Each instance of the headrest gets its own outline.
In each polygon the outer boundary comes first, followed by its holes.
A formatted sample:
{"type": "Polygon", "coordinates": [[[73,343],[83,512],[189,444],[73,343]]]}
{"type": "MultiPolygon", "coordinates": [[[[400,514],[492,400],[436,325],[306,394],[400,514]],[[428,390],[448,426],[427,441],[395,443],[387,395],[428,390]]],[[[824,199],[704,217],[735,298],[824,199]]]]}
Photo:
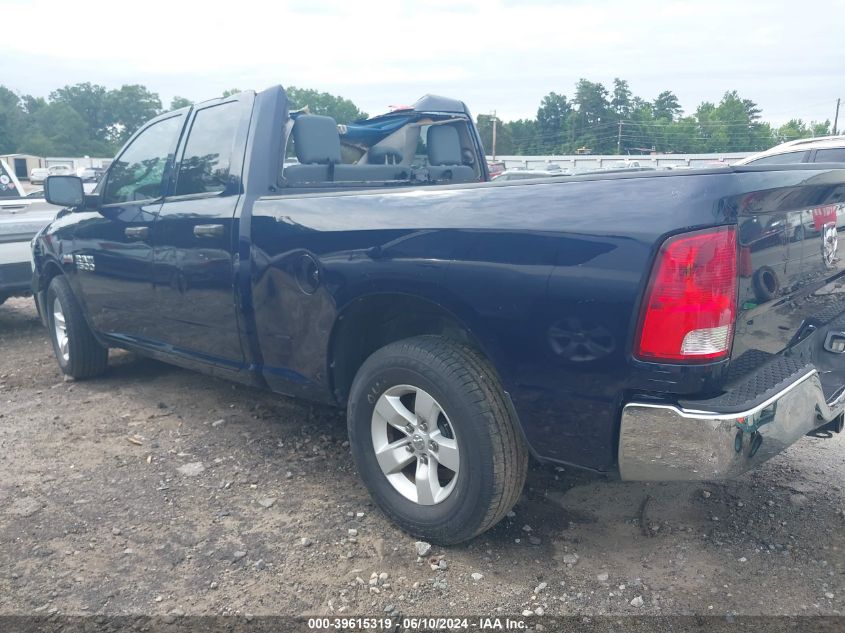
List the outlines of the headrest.
{"type": "Polygon", "coordinates": [[[304,115],[296,118],[293,129],[295,151],[300,164],[337,164],[341,162],[340,143],[336,122],[332,117],[314,115],[304,115]]]}
{"type": "Polygon", "coordinates": [[[451,125],[431,125],[428,130],[426,143],[429,162],[432,165],[462,165],[462,158],[461,147],[457,129],[451,125]]]}
{"type": "Polygon", "coordinates": [[[368,164],[389,165],[397,165],[402,163],[403,155],[399,150],[389,147],[382,147],[374,146],[369,149],[368,154],[368,164]]]}

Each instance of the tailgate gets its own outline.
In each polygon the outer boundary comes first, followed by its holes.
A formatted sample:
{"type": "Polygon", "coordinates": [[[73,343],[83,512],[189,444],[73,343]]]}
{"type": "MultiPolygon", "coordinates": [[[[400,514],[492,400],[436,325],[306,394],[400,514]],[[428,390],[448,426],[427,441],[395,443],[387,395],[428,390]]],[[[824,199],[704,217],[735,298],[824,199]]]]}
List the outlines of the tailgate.
{"type": "Polygon", "coordinates": [[[789,167],[738,179],[752,188],[721,200],[723,213],[737,218],[739,288],[737,321],[731,356],[722,391],[710,399],[680,398],[674,403],[635,398],[623,406],[619,436],[618,465],[622,479],[659,481],[670,480],[708,480],[734,477],[776,455],[808,433],[831,435],[842,430],[845,409],[845,255],[839,252],[839,234],[845,227],[845,170],[813,166],[789,167]]]}
{"type": "Polygon", "coordinates": [[[746,193],[733,200],[738,217],[739,265],[740,278],[737,321],[728,385],[739,385],[753,380],[759,393],[760,388],[772,387],[811,366],[819,370],[826,397],[833,397],[845,380],[845,332],[845,320],[841,316],[845,311],[845,255],[839,247],[839,235],[845,228],[845,170],[807,171],[807,179],[801,185],[746,193]]]}

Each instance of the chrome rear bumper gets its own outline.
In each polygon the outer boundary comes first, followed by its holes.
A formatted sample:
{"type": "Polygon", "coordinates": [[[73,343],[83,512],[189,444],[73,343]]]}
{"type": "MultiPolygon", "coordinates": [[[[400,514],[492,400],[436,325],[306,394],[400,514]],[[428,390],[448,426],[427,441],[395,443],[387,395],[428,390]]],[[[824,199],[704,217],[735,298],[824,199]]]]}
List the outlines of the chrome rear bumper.
{"type": "Polygon", "coordinates": [[[624,406],[622,414],[618,458],[620,477],[625,480],[651,481],[708,480],[732,478],[776,455],[808,433],[832,420],[845,411],[845,390],[830,402],[826,401],[817,370],[810,370],[790,385],[758,406],[738,413],[723,414],[659,404],[631,403],[624,406]]]}

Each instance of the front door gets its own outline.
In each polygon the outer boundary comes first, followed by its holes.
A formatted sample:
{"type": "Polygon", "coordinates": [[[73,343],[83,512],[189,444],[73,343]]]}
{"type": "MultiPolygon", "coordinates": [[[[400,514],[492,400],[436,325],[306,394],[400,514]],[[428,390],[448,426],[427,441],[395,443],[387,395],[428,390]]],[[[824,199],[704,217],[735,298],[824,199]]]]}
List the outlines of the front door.
{"type": "Polygon", "coordinates": [[[178,153],[180,157],[171,196],[165,199],[155,224],[154,282],[156,293],[156,310],[161,330],[158,337],[173,346],[173,351],[189,360],[209,362],[238,370],[244,363],[236,309],[233,258],[237,250],[237,224],[235,214],[241,191],[240,173],[251,99],[242,96],[194,110],[186,137],[180,144],[178,153]]]}
{"type": "Polygon", "coordinates": [[[132,139],[113,163],[100,187],[101,203],[99,212],[89,211],[75,229],[73,263],[75,272],[74,279],[93,325],[98,331],[121,338],[144,341],[153,337],[151,329],[154,318],[154,298],[152,282],[152,232],[154,219],[161,207],[166,185],[169,181],[179,136],[184,123],[184,113],[162,117],[153,121],[132,139]]]}

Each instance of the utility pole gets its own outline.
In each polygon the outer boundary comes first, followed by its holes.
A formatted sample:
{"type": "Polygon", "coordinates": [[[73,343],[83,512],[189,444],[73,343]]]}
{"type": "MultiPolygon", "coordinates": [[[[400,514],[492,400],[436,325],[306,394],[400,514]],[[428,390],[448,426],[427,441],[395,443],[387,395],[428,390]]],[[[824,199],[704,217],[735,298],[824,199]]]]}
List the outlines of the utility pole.
{"type": "Polygon", "coordinates": [[[617,149],[617,155],[621,155],[621,143],[622,133],[623,121],[620,119],[618,123],[617,149]]]}
{"type": "Polygon", "coordinates": [[[497,127],[497,122],[496,111],[494,110],[491,118],[492,124],[492,158],[494,162],[496,158],[496,149],[497,127]]]}
{"type": "Polygon", "coordinates": [[[838,120],[840,107],[840,103],[841,99],[837,97],[837,102],[835,116],[833,126],[832,134],[837,136],[838,128],[838,120]]]}

